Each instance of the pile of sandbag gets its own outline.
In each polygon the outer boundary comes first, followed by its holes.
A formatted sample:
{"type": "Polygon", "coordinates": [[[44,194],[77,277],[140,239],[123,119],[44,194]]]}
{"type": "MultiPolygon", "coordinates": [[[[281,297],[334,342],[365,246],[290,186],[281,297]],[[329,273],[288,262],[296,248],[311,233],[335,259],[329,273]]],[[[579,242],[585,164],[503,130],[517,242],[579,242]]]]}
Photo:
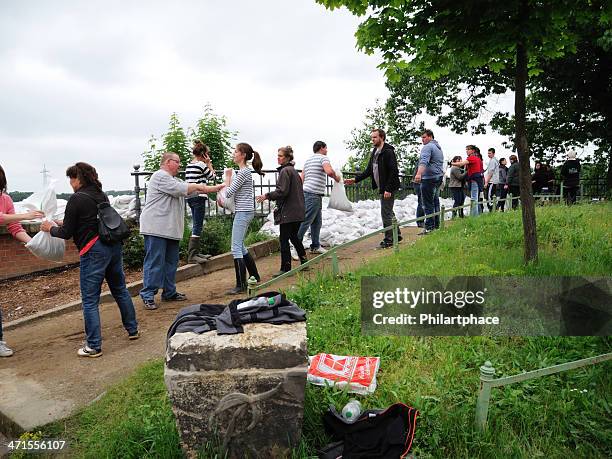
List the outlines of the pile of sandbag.
{"type": "MultiPolygon", "coordinates": [[[[337,210],[328,208],[328,198],[323,198],[322,227],[320,234],[320,241],[323,246],[334,246],[344,243],[382,228],[382,222],[380,212],[380,200],[366,200],[353,203],[351,212],[337,210]]],[[[401,222],[416,218],[417,199],[416,195],[409,195],[404,199],[395,201],[394,210],[397,220],[401,222]]],[[[272,212],[260,230],[274,236],[279,236],[279,226],[274,225],[272,212]]],[[[440,203],[448,208],[452,207],[453,199],[440,199],[440,203]]],[[[307,247],[310,243],[308,233],[303,243],[307,247]]],[[[446,219],[450,219],[451,215],[447,212],[446,219]]],[[[413,222],[410,226],[417,226],[413,222]]]]}

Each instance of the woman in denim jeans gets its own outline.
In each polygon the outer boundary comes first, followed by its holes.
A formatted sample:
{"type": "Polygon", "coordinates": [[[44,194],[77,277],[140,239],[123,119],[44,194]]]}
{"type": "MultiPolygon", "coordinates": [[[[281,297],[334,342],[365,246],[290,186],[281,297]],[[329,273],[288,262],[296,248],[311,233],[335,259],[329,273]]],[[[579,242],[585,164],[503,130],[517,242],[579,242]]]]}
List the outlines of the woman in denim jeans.
{"type": "Polygon", "coordinates": [[[240,167],[238,173],[234,174],[227,189],[226,198],[234,196],[235,212],[232,229],[231,250],[234,262],[236,281],[236,287],[226,293],[235,295],[246,291],[247,283],[246,271],[259,282],[260,278],[255,262],[244,245],[244,241],[249,225],[255,214],[254,191],[252,177],[252,171],[247,165],[247,161],[252,161],[253,170],[261,175],[265,175],[261,171],[263,165],[259,155],[248,143],[237,143],[232,160],[240,167]]]}
{"type": "MultiPolygon", "coordinates": [[[[187,197],[187,203],[191,209],[192,217],[192,234],[189,240],[188,251],[188,263],[204,263],[211,255],[203,255],[199,253],[200,241],[207,199],[205,195],[195,193],[187,197]]],[[[214,180],[215,174],[212,162],[209,155],[210,151],[208,147],[197,139],[192,150],[193,157],[193,161],[187,165],[185,172],[185,178],[187,183],[206,184],[207,180],[214,180]]]]}
{"type": "Polygon", "coordinates": [[[80,287],[85,328],[86,342],[77,352],[79,356],[96,358],[102,356],[102,339],[99,309],[101,287],[105,279],[118,306],[123,326],[128,334],[128,339],[134,340],[139,338],[138,324],[133,303],[126,286],[122,258],[122,244],[118,242],[113,244],[106,244],[99,240],[98,225],[98,213],[97,204],[108,201],[94,167],[84,162],[79,162],[65,170],[74,191],[67,203],[63,222],[58,227],[48,220],[41,223],[41,231],[49,232],[52,236],[68,240],[73,238],[80,254],[80,287]]]}

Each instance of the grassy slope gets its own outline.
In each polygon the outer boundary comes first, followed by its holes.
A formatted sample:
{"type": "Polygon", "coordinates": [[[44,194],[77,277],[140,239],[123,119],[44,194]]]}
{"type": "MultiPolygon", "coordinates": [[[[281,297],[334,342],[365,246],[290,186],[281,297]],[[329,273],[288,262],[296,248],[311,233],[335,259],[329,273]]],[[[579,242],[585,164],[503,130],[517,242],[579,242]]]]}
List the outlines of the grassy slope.
{"type": "MultiPolygon", "coordinates": [[[[334,282],[327,278],[306,284],[291,294],[297,302],[309,311],[309,353],[330,352],[341,354],[381,356],[379,386],[375,394],[362,400],[366,407],[383,407],[399,400],[420,410],[413,452],[420,456],[449,457],[612,457],[612,437],[609,364],[603,364],[493,390],[489,431],[481,435],[474,430],[473,421],[478,382],[478,368],[486,359],[493,362],[500,377],[610,351],[612,341],[601,338],[462,338],[361,337],[359,320],[359,278],[363,275],[411,274],[468,275],[609,275],[612,270],[612,253],[610,219],[612,204],[538,209],[538,236],[540,244],[540,263],[536,266],[522,266],[522,230],[519,213],[486,215],[474,220],[466,219],[441,232],[428,236],[413,247],[404,247],[399,255],[369,265],[334,282]]],[[[163,364],[158,361],[146,365],[96,403],[64,422],[48,426],[44,435],[70,439],[75,457],[180,457],[177,436],[162,380],[163,364]]],[[[333,389],[307,386],[304,431],[305,439],[295,456],[307,455],[326,442],[321,426],[321,415],[331,402],[340,408],[348,399],[349,395],[333,389]]]]}

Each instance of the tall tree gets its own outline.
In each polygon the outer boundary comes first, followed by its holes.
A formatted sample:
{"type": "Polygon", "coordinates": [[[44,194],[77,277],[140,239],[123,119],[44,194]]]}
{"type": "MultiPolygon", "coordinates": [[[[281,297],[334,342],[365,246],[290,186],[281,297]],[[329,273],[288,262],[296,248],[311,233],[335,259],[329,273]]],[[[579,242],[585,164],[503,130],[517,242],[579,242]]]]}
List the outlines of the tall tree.
{"type": "Polygon", "coordinates": [[[366,110],[365,118],[360,127],[352,129],[350,139],[345,140],[345,144],[352,153],[344,167],[344,171],[364,170],[368,163],[372,149],[371,136],[373,129],[379,128],[386,131],[386,141],[394,146],[400,171],[407,174],[412,174],[416,165],[417,156],[416,150],[419,127],[409,124],[401,124],[392,107],[387,103],[383,103],[377,100],[375,106],[366,110]]]}
{"type": "Polygon", "coordinates": [[[576,35],[568,32],[575,23],[586,24],[593,21],[608,25],[611,17],[603,8],[607,3],[591,0],[508,0],[504,2],[493,0],[412,0],[408,1],[316,0],[330,9],[345,6],[354,14],[368,17],[360,25],[356,33],[358,47],[367,53],[381,52],[383,60],[379,67],[385,70],[389,85],[393,87],[403,79],[425,89],[429,86],[431,97],[448,102],[448,106],[432,107],[433,100],[423,105],[428,108],[433,108],[431,114],[436,115],[458,130],[466,129],[471,120],[478,121],[472,127],[473,132],[482,132],[488,122],[478,119],[486,105],[488,96],[514,90],[515,104],[514,142],[520,161],[520,179],[524,240],[524,258],[526,262],[537,261],[537,241],[534,203],[531,188],[529,161],[530,156],[526,127],[526,90],[530,75],[538,75],[545,63],[575,52],[578,39],[576,35]],[[462,112],[460,119],[454,120],[451,112],[462,112]]]}
{"type": "Polygon", "coordinates": [[[158,140],[152,135],[149,140],[149,149],[143,153],[145,169],[147,171],[154,171],[159,169],[162,154],[167,151],[177,153],[181,160],[181,166],[185,167],[190,158],[189,145],[188,139],[176,113],[171,113],[168,130],[162,137],[162,147],[158,149],[158,140]]]}
{"type": "Polygon", "coordinates": [[[236,139],[237,132],[228,130],[226,117],[215,113],[211,105],[207,103],[204,108],[204,114],[196,123],[195,127],[190,130],[192,141],[200,140],[208,146],[210,150],[210,156],[216,170],[221,170],[231,162],[231,142],[236,139]]]}

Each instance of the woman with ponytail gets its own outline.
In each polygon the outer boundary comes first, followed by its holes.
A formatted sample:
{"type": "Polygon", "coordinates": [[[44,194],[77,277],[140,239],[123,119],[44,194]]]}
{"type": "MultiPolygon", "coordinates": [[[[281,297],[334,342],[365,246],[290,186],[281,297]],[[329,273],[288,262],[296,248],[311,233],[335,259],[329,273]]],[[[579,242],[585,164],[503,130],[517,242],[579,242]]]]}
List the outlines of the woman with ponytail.
{"type": "Polygon", "coordinates": [[[256,280],[260,282],[260,277],[254,260],[243,243],[250,223],[254,217],[255,211],[252,171],[247,164],[250,160],[254,171],[261,175],[265,175],[261,172],[263,166],[260,156],[248,143],[238,143],[235,148],[233,159],[240,169],[234,174],[226,192],[227,199],[234,196],[235,212],[232,229],[231,250],[234,262],[236,281],[236,287],[230,290],[227,294],[239,294],[245,292],[247,287],[247,269],[250,276],[254,276],[256,280]]]}

